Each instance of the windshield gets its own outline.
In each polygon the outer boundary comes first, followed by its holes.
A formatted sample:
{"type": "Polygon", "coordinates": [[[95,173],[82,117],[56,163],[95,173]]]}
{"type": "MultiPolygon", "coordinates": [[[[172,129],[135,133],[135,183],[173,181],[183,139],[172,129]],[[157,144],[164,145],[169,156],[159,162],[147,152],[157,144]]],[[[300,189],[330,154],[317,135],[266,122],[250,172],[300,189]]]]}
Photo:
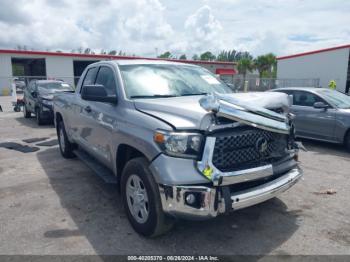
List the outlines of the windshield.
{"type": "Polygon", "coordinates": [[[224,93],[232,93],[231,89],[212,74],[204,68],[184,65],[155,65],[121,65],[120,70],[124,80],[126,94],[128,98],[152,98],[195,95],[201,95],[213,92],[224,93]]]}
{"type": "Polygon", "coordinates": [[[325,100],[334,106],[338,108],[347,109],[345,108],[350,108],[350,97],[342,93],[337,91],[330,90],[324,89],[326,90],[318,90],[319,94],[323,96],[325,100]]]}
{"type": "Polygon", "coordinates": [[[38,83],[38,87],[41,88],[54,90],[55,89],[70,90],[74,90],[72,86],[67,83],[61,82],[51,82],[49,83],[38,83]]]}

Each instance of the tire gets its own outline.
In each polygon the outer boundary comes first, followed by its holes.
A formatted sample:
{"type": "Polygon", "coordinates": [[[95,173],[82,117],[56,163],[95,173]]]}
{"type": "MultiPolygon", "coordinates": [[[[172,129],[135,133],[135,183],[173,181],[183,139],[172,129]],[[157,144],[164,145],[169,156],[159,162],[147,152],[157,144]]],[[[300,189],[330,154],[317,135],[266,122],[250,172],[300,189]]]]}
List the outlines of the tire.
{"type": "Polygon", "coordinates": [[[39,126],[44,124],[44,121],[41,116],[40,108],[36,108],[35,112],[36,114],[36,121],[39,126]]]}
{"type": "Polygon", "coordinates": [[[30,118],[31,116],[31,112],[27,111],[26,105],[24,102],[23,108],[23,112],[24,118],[30,118]]]}
{"type": "Polygon", "coordinates": [[[61,154],[64,158],[74,158],[75,156],[73,152],[74,148],[75,150],[75,146],[73,143],[69,142],[65,129],[63,121],[60,121],[58,124],[57,131],[59,146],[61,154]]]}
{"type": "Polygon", "coordinates": [[[126,165],[123,171],[121,179],[121,191],[124,208],[130,223],[136,232],[147,237],[154,237],[165,233],[171,229],[174,223],[173,219],[169,217],[163,212],[158,188],[151,172],[148,167],[149,163],[144,157],[139,157],[130,160],[126,165]],[[135,198],[135,189],[137,193],[137,196],[142,195],[141,200],[135,198]]]}
{"type": "Polygon", "coordinates": [[[344,144],[347,150],[350,152],[350,130],[349,130],[346,135],[344,140],[344,144]]]}

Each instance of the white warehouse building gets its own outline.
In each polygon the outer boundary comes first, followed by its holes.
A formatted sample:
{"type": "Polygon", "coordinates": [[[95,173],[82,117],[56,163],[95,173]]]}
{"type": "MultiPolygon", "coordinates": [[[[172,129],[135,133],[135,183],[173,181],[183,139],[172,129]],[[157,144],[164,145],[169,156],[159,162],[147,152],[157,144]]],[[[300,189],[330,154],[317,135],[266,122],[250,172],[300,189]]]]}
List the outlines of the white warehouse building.
{"type": "Polygon", "coordinates": [[[277,58],[277,78],[288,79],[311,79],[309,78],[319,79],[319,87],[328,87],[330,81],[335,79],[337,91],[349,93],[350,83],[350,44],[336,47],[318,50],[292,55],[280,57],[277,58]]]}
{"type": "MultiPolygon", "coordinates": [[[[103,60],[126,59],[138,59],[159,60],[156,58],[148,58],[129,56],[97,55],[93,54],[68,53],[56,52],[29,51],[17,50],[0,50],[0,95],[8,95],[11,93],[11,89],[14,79],[18,79],[28,84],[29,81],[33,79],[59,79],[67,82],[73,85],[76,84],[80,76],[88,64],[103,60]]],[[[236,64],[232,62],[181,60],[171,59],[171,61],[194,64],[205,67],[213,73],[218,75],[223,79],[227,78],[228,80],[232,79],[233,75],[237,74],[236,64]]]]}

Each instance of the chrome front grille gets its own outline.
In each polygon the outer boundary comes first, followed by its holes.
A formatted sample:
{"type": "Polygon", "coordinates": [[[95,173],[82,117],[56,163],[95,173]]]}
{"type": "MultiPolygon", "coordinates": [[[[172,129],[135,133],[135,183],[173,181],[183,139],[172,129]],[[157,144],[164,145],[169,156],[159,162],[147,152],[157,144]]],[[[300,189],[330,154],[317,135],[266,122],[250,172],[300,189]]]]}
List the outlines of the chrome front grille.
{"type": "Polygon", "coordinates": [[[251,127],[244,127],[240,128],[237,128],[233,131],[216,134],[216,140],[213,155],[212,162],[216,168],[223,172],[227,172],[245,169],[252,168],[266,164],[270,164],[280,159],[285,156],[288,142],[286,135],[255,128],[251,127]]]}

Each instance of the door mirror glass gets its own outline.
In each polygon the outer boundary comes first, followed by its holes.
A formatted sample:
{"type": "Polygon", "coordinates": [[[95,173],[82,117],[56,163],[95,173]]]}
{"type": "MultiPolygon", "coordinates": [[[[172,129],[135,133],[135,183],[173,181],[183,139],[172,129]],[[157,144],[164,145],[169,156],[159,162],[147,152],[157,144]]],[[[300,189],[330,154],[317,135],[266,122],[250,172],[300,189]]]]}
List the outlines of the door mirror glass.
{"type": "Polygon", "coordinates": [[[314,108],[319,109],[327,109],[329,106],[323,102],[315,102],[313,106],[314,108]]]}
{"type": "Polygon", "coordinates": [[[36,91],[32,91],[31,94],[33,98],[36,98],[37,96],[37,92],[36,91]]]}
{"type": "Polygon", "coordinates": [[[108,95],[106,88],[102,85],[98,84],[94,85],[84,85],[81,91],[81,95],[82,99],[89,101],[104,102],[113,103],[117,103],[117,99],[116,95],[108,95]]]}

